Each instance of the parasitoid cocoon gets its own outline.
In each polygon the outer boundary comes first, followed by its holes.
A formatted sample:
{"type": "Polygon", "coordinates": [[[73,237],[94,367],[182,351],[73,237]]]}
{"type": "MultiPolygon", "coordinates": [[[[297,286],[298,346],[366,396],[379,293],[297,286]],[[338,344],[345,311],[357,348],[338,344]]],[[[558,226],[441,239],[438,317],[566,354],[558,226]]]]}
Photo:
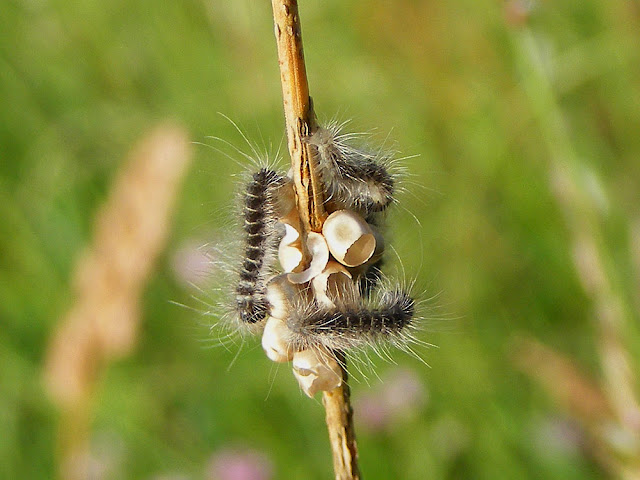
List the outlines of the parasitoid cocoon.
{"type": "Polygon", "coordinates": [[[266,292],[266,299],[269,303],[271,316],[280,319],[285,320],[289,315],[292,301],[298,295],[300,290],[299,286],[289,282],[286,274],[281,274],[272,278],[267,285],[266,292]]]}
{"type": "Polygon", "coordinates": [[[269,317],[265,325],[262,340],[262,347],[269,359],[275,362],[281,363],[293,360],[293,353],[290,348],[289,337],[290,332],[284,321],[273,317],[269,317]]]}
{"type": "Polygon", "coordinates": [[[330,260],[322,273],[313,278],[312,283],[312,287],[315,295],[315,299],[318,304],[326,308],[335,308],[334,301],[340,293],[337,292],[343,292],[350,288],[354,288],[351,273],[342,265],[336,261],[330,260]]]}
{"type": "Polygon", "coordinates": [[[334,358],[326,352],[322,350],[314,348],[295,353],[293,356],[293,372],[298,382],[301,389],[312,399],[318,391],[331,391],[338,387],[342,384],[342,378],[340,366],[334,358]]]}
{"type": "Polygon", "coordinates": [[[338,210],[329,215],[325,221],[322,231],[331,254],[342,264],[350,267],[354,267],[363,264],[373,255],[376,245],[376,240],[371,228],[363,218],[355,212],[347,210],[338,210]]]}
{"type": "Polygon", "coordinates": [[[384,238],[380,231],[374,227],[370,227],[374,236],[376,242],[374,251],[372,255],[367,262],[368,264],[372,264],[376,262],[382,258],[385,249],[385,245],[384,238]]]}
{"type": "Polygon", "coordinates": [[[288,275],[289,281],[296,284],[300,284],[308,282],[313,278],[321,273],[325,268],[329,259],[329,251],[326,240],[321,234],[314,232],[309,232],[307,236],[307,247],[311,257],[309,267],[301,272],[289,273],[288,275]]]}
{"type": "Polygon", "coordinates": [[[292,225],[284,223],[285,234],[280,243],[278,251],[278,257],[284,272],[292,272],[299,266],[303,256],[300,244],[299,233],[292,225]]]}

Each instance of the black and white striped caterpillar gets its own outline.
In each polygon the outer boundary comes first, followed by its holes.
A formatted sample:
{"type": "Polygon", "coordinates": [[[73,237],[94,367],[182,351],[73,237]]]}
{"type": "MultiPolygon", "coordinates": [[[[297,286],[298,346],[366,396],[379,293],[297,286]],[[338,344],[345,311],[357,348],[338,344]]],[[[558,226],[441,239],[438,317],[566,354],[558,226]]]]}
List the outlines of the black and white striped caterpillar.
{"type": "Polygon", "coordinates": [[[393,157],[393,152],[383,150],[373,151],[353,145],[354,135],[341,134],[341,125],[335,123],[325,127],[320,127],[307,138],[307,142],[315,147],[317,153],[316,157],[327,193],[327,200],[335,204],[337,208],[343,208],[356,211],[366,218],[371,214],[385,210],[392,203],[395,189],[395,179],[389,171],[393,157]]]}
{"type": "Polygon", "coordinates": [[[331,350],[347,351],[354,348],[361,348],[386,342],[402,343],[406,338],[406,332],[411,328],[416,306],[415,302],[408,293],[398,287],[378,290],[373,300],[361,300],[357,302],[345,301],[334,309],[317,308],[293,309],[286,324],[293,334],[291,341],[298,348],[303,349],[321,345],[331,350]]]}
{"type": "Polygon", "coordinates": [[[266,168],[262,168],[254,174],[245,187],[242,212],[244,236],[244,259],[239,269],[239,279],[235,291],[235,309],[241,321],[250,324],[258,323],[265,319],[269,311],[269,306],[265,296],[266,292],[266,280],[271,271],[269,259],[273,256],[272,252],[277,246],[276,226],[277,218],[276,212],[278,191],[285,183],[285,178],[274,171],[266,168]]]}

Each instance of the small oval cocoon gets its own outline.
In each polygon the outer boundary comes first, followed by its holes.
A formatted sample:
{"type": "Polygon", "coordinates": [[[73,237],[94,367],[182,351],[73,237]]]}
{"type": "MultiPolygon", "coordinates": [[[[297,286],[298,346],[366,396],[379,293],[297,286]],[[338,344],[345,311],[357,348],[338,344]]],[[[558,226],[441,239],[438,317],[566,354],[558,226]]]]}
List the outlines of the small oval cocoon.
{"type": "Polygon", "coordinates": [[[299,232],[292,226],[286,223],[284,224],[285,230],[285,234],[280,243],[278,252],[278,256],[284,272],[291,272],[298,267],[303,257],[299,241],[299,232]]]}
{"type": "Polygon", "coordinates": [[[266,287],[266,298],[270,305],[270,316],[279,319],[284,320],[289,316],[291,305],[293,301],[299,293],[299,286],[291,283],[288,279],[286,274],[282,274],[274,277],[269,281],[266,287]]]}
{"type": "Polygon", "coordinates": [[[289,334],[290,332],[285,323],[281,320],[273,317],[269,317],[265,325],[262,340],[262,346],[268,358],[275,362],[287,362],[293,360],[293,353],[290,348],[289,341],[289,334]]]}
{"type": "Polygon", "coordinates": [[[301,389],[311,398],[319,391],[331,391],[338,387],[342,384],[342,379],[340,367],[335,359],[328,354],[315,349],[310,349],[299,352],[296,352],[293,356],[293,372],[298,382],[301,389]]]}
{"type": "Polygon", "coordinates": [[[354,267],[365,263],[374,253],[376,246],[376,240],[371,228],[361,216],[354,212],[347,210],[338,210],[327,217],[323,226],[323,233],[330,252],[341,263],[350,267],[354,267]]]}
{"type": "Polygon", "coordinates": [[[335,308],[334,300],[340,294],[337,292],[344,292],[350,287],[354,287],[351,273],[342,265],[336,261],[330,260],[323,272],[312,279],[312,286],[316,302],[321,305],[327,308],[335,308]]]}
{"type": "Polygon", "coordinates": [[[289,273],[288,275],[289,281],[296,284],[300,284],[308,282],[313,278],[321,273],[325,268],[329,259],[329,250],[325,240],[321,234],[314,232],[309,232],[307,236],[307,245],[309,252],[311,255],[311,260],[308,268],[301,272],[289,273]]]}

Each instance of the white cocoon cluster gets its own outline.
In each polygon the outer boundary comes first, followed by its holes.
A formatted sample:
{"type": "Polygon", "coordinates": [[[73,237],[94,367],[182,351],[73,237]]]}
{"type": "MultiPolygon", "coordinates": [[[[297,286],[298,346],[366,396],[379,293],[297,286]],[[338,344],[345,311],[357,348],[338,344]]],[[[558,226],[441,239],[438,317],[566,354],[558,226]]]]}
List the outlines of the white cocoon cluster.
{"type": "Polygon", "coordinates": [[[296,352],[293,356],[293,372],[302,390],[312,399],[318,391],[331,391],[338,387],[342,384],[342,376],[340,367],[336,360],[329,354],[318,349],[309,349],[300,352],[296,352]]]}
{"type": "Polygon", "coordinates": [[[279,220],[285,226],[285,234],[280,242],[278,256],[283,269],[285,273],[294,271],[301,263],[303,256],[300,235],[300,221],[297,210],[294,207],[289,213],[279,220]]]}
{"type": "Polygon", "coordinates": [[[368,259],[367,263],[374,263],[381,259],[384,252],[385,243],[382,235],[375,227],[370,227],[372,231],[375,241],[375,248],[372,256],[368,259]]]}
{"type": "Polygon", "coordinates": [[[295,336],[286,324],[293,308],[299,308],[300,299],[304,302],[305,289],[310,288],[318,308],[333,309],[342,294],[357,296],[358,292],[351,273],[347,267],[353,268],[365,264],[374,254],[381,255],[384,243],[360,215],[348,210],[339,210],[332,213],[326,219],[321,233],[309,232],[306,238],[306,247],[310,257],[309,266],[300,272],[304,255],[298,213],[294,210],[279,220],[285,225],[285,234],[280,243],[278,253],[280,262],[285,273],[275,277],[267,284],[266,297],[270,305],[270,316],[266,322],[261,343],[266,354],[272,361],[279,362],[293,361],[293,372],[301,388],[311,398],[319,391],[330,391],[340,386],[342,382],[341,368],[334,357],[324,347],[315,347],[297,351],[294,340],[295,336]]]}

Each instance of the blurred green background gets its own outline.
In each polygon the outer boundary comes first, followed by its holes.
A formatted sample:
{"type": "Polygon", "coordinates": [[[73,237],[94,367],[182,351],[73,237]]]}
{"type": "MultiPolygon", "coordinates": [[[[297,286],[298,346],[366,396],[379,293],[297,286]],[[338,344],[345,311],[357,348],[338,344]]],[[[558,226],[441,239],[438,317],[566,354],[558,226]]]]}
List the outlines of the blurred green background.
{"type": "MultiPolygon", "coordinates": [[[[434,296],[420,338],[440,348],[417,348],[428,365],[398,351],[395,364],[375,359],[377,376],[354,373],[353,392],[361,465],[365,479],[494,478],[592,479],[613,477],[593,448],[588,426],[557,404],[540,385],[515,366],[515,339],[532,337],[567,356],[598,385],[603,375],[598,322],[599,291],[585,289],[576,265],[576,238],[593,239],[610,289],[602,295],[619,299],[624,322],[619,329],[635,375],[640,361],[640,41],[640,4],[636,1],[388,1],[302,0],[300,9],[310,87],[320,118],[352,119],[348,129],[388,136],[405,156],[410,175],[400,205],[389,217],[389,234],[407,273],[434,296]],[[557,181],[557,171],[568,172],[569,184],[557,181]]],[[[42,386],[43,361],[54,327],[73,302],[70,281],[75,259],[91,239],[92,221],[130,147],[157,123],[171,118],[187,126],[192,141],[221,146],[210,135],[248,150],[239,133],[218,111],[233,119],[260,148],[283,144],[283,117],[270,2],[257,0],[156,2],[147,0],[96,2],[6,0],[0,15],[0,478],[48,478],[56,476],[58,414],[42,386]]],[[[289,368],[269,363],[255,339],[249,339],[233,364],[235,349],[207,348],[216,341],[206,325],[216,321],[168,302],[173,301],[202,309],[180,277],[184,250],[215,239],[242,168],[211,148],[194,144],[194,161],[179,197],[169,241],[144,292],[142,330],[134,354],[109,366],[96,389],[91,428],[93,478],[168,479],[327,479],[333,476],[320,396],[310,401],[299,390],[289,368]],[[241,469],[260,471],[253,476],[238,476],[241,469]]]]}

